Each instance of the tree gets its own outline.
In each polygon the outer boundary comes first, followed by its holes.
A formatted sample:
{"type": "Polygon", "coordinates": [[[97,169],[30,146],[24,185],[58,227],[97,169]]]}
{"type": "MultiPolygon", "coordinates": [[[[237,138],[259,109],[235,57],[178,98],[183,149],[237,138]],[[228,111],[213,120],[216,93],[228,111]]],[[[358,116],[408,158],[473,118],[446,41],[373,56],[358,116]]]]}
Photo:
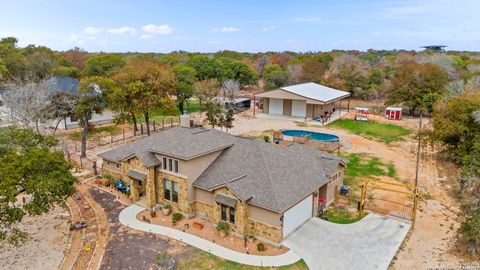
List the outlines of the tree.
{"type": "Polygon", "coordinates": [[[54,128],[53,137],[55,134],[61,121],[74,114],[76,106],[78,102],[78,97],[70,93],[59,92],[50,97],[49,101],[44,110],[43,114],[45,115],[45,119],[54,121],[54,128]]]}
{"type": "Polygon", "coordinates": [[[114,54],[102,54],[98,55],[90,56],[87,61],[83,70],[83,75],[88,77],[89,76],[101,76],[108,77],[119,70],[125,66],[125,62],[120,55],[114,54]]]}
{"type": "Polygon", "coordinates": [[[39,130],[38,123],[44,119],[45,115],[43,114],[48,103],[48,99],[53,82],[52,80],[46,80],[39,82],[24,82],[19,79],[10,89],[5,91],[3,97],[6,107],[8,107],[13,121],[18,122],[25,128],[30,128],[32,123],[35,123],[37,131],[39,130]]]}
{"type": "Polygon", "coordinates": [[[288,75],[279,65],[275,64],[268,64],[265,66],[264,75],[263,75],[265,82],[265,87],[266,89],[270,89],[277,88],[282,86],[286,83],[288,75]]]}
{"type": "Polygon", "coordinates": [[[333,87],[337,87],[343,90],[347,91],[351,93],[360,92],[359,89],[367,88],[367,79],[366,66],[364,62],[357,56],[352,54],[342,54],[334,59],[325,75],[327,82],[330,81],[329,85],[333,87]]]}
{"type": "Polygon", "coordinates": [[[64,202],[68,196],[73,194],[75,178],[70,173],[70,165],[65,160],[62,152],[54,150],[57,142],[53,137],[41,135],[28,129],[21,129],[11,127],[0,130],[0,239],[8,238],[14,244],[19,244],[19,240],[25,239],[26,234],[14,227],[26,214],[38,215],[49,211],[55,204],[64,202]],[[16,203],[17,197],[21,193],[29,198],[21,207],[16,203]]]}
{"type": "Polygon", "coordinates": [[[396,74],[392,81],[394,90],[390,92],[386,103],[389,105],[398,103],[402,103],[408,106],[412,115],[418,108],[423,106],[424,99],[428,94],[437,93],[441,95],[443,93],[444,87],[448,80],[445,72],[438,66],[430,64],[419,64],[410,62],[404,65],[396,74]]]}
{"type": "Polygon", "coordinates": [[[289,63],[286,67],[286,71],[288,75],[288,81],[289,85],[295,84],[299,83],[302,75],[302,66],[299,62],[295,62],[293,63],[289,63]]]}
{"type": "Polygon", "coordinates": [[[189,109],[189,101],[193,94],[193,90],[195,79],[196,73],[195,69],[189,66],[183,65],[177,65],[172,68],[172,70],[175,75],[177,82],[175,89],[174,95],[176,96],[177,106],[181,114],[184,114],[185,110],[184,109],[184,104],[186,103],[189,109]]]}
{"type": "Polygon", "coordinates": [[[474,202],[463,206],[462,207],[461,215],[463,216],[463,220],[458,231],[469,243],[472,256],[474,259],[478,253],[478,244],[480,240],[480,207],[478,202],[474,202]]]}
{"type": "Polygon", "coordinates": [[[150,112],[154,110],[166,110],[171,108],[172,102],[169,96],[175,93],[176,83],[175,74],[167,67],[151,59],[139,59],[127,65],[122,71],[123,74],[120,79],[115,77],[121,88],[127,92],[127,96],[131,99],[131,105],[143,113],[146,123],[147,133],[150,137],[150,112]]]}
{"type": "Polygon", "coordinates": [[[212,100],[219,95],[220,91],[220,88],[217,80],[215,79],[207,79],[209,80],[204,80],[195,82],[194,85],[194,95],[199,101],[201,105],[203,105],[212,100]]]}
{"type": "Polygon", "coordinates": [[[88,52],[78,47],[74,47],[74,48],[69,50],[62,53],[61,54],[69,65],[75,67],[79,70],[83,70],[86,64],[88,57],[88,52]]]}
{"type": "Polygon", "coordinates": [[[327,66],[322,62],[312,59],[306,59],[301,62],[302,68],[302,72],[300,80],[304,82],[317,82],[317,83],[321,82],[324,74],[327,69],[327,66]]]}
{"type": "Polygon", "coordinates": [[[187,63],[187,65],[193,67],[196,71],[196,76],[198,80],[216,79],[218,80],[222,77],[221,68],[221,64],[219,60],[205,55],[194,55],[187,63]]]}
{"type": "Polygon", "coordinates": [[[60,64],[60,56],[47,47],[39,46],[29,45],[22,50],[25,57],[24,60],[25,73],[24,78],[31,79],[38,81],[47,79],[52,76],[55,70],[60,64]]]}
{"type": "Polygon", "coordinates": [[[267,64],[268,64],[269,60],[269,56],[267,55],[261,55],[255,59],[254,64],[256,70],[258,75],[261,76],[263,75],[264,69],[267,64]]]}
{"type": "Polygon", "coordinates": [[[283,68],[285,67],[287,63],[293,59],[293,56],[289,55],[291,54],[283,53],[275,53],[269,57],[269,63],[278,65],[283,68]]]}
{"type": "Polygon", "coordinates": [[[220,76],[218,79],[222,82],[229,79],[234,80],[239,82],[241,86],[250,85],[257,83],[257,78],[255,72],[246,64],[241,61],[228,58],[221,58],[220,61],[220,76]]]}
{"type": "Polygon", "coordinates": [[[86,157],[87,137],[90,126],[89,122],[93,115],[102,113],[106,106],[105,95],[115,87],[113,81],[107,78],[96,76],[83,78],[80,82],[78,90],[81,96],[75,108],[75,116],[79,119],[79,123],[82,128],[81,153],[81,157],[86,157]]]}

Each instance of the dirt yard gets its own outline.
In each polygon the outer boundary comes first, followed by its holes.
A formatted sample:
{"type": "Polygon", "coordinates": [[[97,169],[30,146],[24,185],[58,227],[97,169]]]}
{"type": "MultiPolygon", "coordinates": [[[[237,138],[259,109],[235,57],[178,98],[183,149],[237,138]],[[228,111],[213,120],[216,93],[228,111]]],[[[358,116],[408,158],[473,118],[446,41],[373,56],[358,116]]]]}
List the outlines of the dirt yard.
{"type": "MultiPolygon", "coordinates": [[[[437,160],[431,149],[422,149],[422,160],[419,171],[419,186],[426,199],[421,201],[414,230],[405,242],[392,264],[391,269],[422,269],[454,266],[461,260],[453,249],[458,222],[457,216],[458,206],[449,193],[453,187],[449,185],[455,177],[456,168],[450,164],[445,164],[437,160]]],[[[403,141],[390,144],[386,144],[349,133],[343,130],[317,126],[300,126],[296,122],[275,119],[255,118],[249,116],[236,118],[231,134],[247,134],[253,136],[261,135],[263,131],[271,129],[303,129],[334,134],[338,136],[344,141],[350,142],[353,147],[346,152],[351,153],[366,153],[377,157],[385,163],[391,163],[395,165],[399,180],[408,180],[412,185],[415,175],[416,143],[410,138],[403,141]]],[[[389,121],[376,115],[375,120],[381,122],[387,122],[403,126],[412,129],[418,128],[418,119],[408,117],[401,121],[389,121]]],[[[424,119],[425,126],[429,125],[428,119],[424,119]]]]}
{"type": "Polygon", "coordinates": [[[48,213],[40,216],[29,216],[25,217],[19,226],[20,229],[29,233],[29,239],[21,246],[15,247],[3,241],[0,247],[0,269],[10,270],[13,269],[57,269],[62,262],[69,238],[70,233],[69,228],[69,222],[70,217],[67,209],[58,206],[48,213]]]}

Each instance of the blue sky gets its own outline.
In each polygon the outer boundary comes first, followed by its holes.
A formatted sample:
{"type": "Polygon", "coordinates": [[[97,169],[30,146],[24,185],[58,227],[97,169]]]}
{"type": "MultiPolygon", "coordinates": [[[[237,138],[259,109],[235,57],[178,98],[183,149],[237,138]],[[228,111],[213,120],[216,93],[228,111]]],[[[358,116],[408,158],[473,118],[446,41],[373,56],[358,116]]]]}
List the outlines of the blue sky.
{"type": "Polygon", "coordinates": [[[277,0],[212,1],[148,0],[129,1],[125,0],[52,0],[48,1],[28,0],[3,1],[0,11],[0,37],[14,36],[20,39],[20,45],[32,44],[44,45],[57,50],[64,50],[77,46],[90,51],[123,52],[127,51],[150,52],[167,52],[178,50],[209,52],[221,50],[232,50],[253,52],[262,51],[328,51],[334,49],[418,49],[420,45],[445,44],[449,49],[479,51],[480,41],[480,0],[339,0],[335,1],[277,0]]]}

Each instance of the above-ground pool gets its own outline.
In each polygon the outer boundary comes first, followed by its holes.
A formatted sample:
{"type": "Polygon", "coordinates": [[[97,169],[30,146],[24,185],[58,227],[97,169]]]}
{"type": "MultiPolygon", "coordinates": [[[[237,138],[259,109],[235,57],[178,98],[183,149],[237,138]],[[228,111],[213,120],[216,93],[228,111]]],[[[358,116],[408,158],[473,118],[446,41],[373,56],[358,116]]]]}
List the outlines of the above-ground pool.
{"type": "Polygon", "coordinates": [[[309,137],[313,140],[320,141],[328,142],[332,142],[339,141],[339,137],[335,135],[331,134],[322,133],[303,130],[285,130],[281,132],[284,136],[299,137],[309,137]]]}

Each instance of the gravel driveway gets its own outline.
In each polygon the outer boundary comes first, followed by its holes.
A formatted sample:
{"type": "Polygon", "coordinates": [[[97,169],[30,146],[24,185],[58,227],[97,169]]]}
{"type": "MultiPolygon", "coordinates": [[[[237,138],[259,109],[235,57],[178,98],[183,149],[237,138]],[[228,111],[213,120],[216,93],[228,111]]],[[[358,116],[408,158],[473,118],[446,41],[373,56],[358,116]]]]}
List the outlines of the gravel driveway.
{"type": "Polygon", "coordinates": [[[361,220],[352,224],[337,224],[325,221],[314,217],[293,233],[284,241],[284,245],[288,247],[304,259],[310,269],[322,270],[323,269],[351,269],[382,270],[387,269],[390,263],[406,235],[411,225],[395,220],[374,214],[370,214],[361,220]]]}

